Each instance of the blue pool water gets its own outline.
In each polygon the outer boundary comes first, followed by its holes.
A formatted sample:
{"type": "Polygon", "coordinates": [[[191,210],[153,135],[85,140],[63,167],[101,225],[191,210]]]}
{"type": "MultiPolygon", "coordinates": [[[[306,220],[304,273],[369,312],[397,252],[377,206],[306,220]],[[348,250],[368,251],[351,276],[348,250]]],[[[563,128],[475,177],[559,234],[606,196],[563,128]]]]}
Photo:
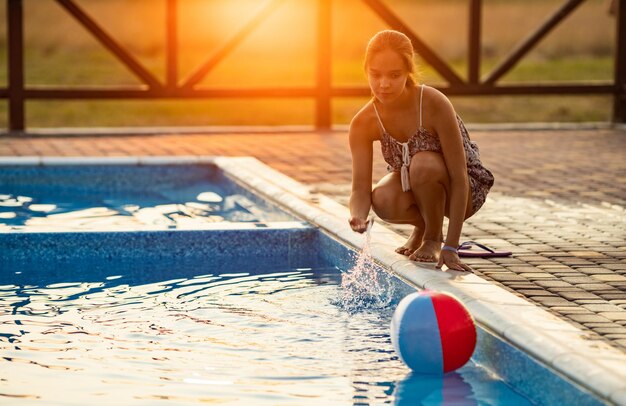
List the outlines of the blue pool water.
{"type": "Polygon", "coordinates": [[[126,229],[224,228],[224,223],[247,223],[293,221],[293,217],[269,205],[244,189],[229,181],[211,165],[152,165],[148,166],[118,165],[114,166],[92,166],[82,167],[78,171],[76,166],[26,167],[3,167],[0,176],[0,231],[32,230],[43,231],[51,230],[126,229]]]}
{"type": "Polygon", "coordinates": [[[109,268],[108,274],[88,279],[89,269],[66,269],[47,284],[42,284],[37,271],[4,273],[0,282],[1,351],[5,367],[1,369],[1,396],[17,404],[38,400],[80,405],[116,402],[120,404],[142,404],[167,400],[173,403],[202,402],[253,404],[417,404],[439,404],[443,400],[459,404],[526,404],[530,402],[487,371],[472,362],[457,372],[441,377],[412,376],[395,354],[389,338],[389,322],[396,303],[408,287],[394,289],[396,296],[383,307],[347,311],[342,306],[341,272],[333,267],[276,269],[268,262],[254,274],[244,268],[204,267],[200,261],[193,265],[144,269],[137,263],[129,267],[109,268]]]}
{"type": "Polygon", "coordinates": [[[480,327],[477,350],[471,361],[462,369],[441,377],[412,375],[395,354],[389,338],[389,321],[399,300],[414,289],[379,268],[368,256],[358,258],[342,243],[238,186],[213,165],[2,167],[0,171],[0,350],[3,366],[0,370],[0,403],[29,404],[36,402],[67,404],[156,404],[160,403],[293,404],[519,405],[532,404],[598,404],[594,398],[480,327]]]}

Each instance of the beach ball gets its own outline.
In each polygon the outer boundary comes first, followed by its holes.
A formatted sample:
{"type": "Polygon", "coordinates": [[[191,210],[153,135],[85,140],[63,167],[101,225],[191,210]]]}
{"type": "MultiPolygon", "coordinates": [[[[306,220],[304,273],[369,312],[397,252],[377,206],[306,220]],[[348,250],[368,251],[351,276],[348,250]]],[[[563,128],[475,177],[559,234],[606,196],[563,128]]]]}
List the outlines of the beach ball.
{"type": "Polygon", "coordinates": [[[473,319],[463,304],[451,295],[440,292],[430,291],[423,291],[410,294],[401,300],[394,312],[391,323],[391,341],[396,351],[403,362],[416,373],[427,374],[444,374],[462,367],[470,358],[474,351],[476,343],[476,329],[473,319]]]}

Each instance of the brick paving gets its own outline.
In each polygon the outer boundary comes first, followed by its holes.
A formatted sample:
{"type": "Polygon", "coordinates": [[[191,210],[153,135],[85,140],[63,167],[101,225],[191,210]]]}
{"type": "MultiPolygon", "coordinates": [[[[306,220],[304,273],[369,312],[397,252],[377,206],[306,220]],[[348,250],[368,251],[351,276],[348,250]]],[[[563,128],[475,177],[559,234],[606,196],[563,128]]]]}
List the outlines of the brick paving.
{"type": "MultiPolygon", "coordinates": [[[[466,259],[479,275],[537,304],[584,330],[590,340],[603,340],[626,352],[626,159],[626,130],[563,130],[541,131],[508,130],[504,131],[471,131],[472,139],[478,142],[484,164],[495,173],[496,183],[484,207],[464,225],[462,240],[470,239],[514,252],[510,258],[466,259]]],[[[157,155],[205,155],[252,156],[346,205],[349,196],[351,163],[345,131],[324,133],[289,133],[164,135],[0,137],[0,156],[92,156],[157,155]]],[[[384,176],[386,166],[376,150],[374,179],[384,176]]],[[[398,232],[408,236],[410,227],[389,225],[398,232]]]]}

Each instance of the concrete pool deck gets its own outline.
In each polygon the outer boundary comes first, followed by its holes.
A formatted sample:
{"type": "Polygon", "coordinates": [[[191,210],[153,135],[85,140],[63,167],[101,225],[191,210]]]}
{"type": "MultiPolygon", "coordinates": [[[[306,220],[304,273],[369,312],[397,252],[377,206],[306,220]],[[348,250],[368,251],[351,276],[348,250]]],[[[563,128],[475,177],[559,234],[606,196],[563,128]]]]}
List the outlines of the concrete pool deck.
{"type": "MultiPolygon", "coordinates": [[[[492,282],[548,311],[583,333],[586,341],[598,347],[607,346],[626,354],[626,246],[624,229],[626,224],[626,166],[623,159],[626,143],[626,130],[572,128],[564,130],[473,130],[471,135],[481,148],[483,162],[496,175],[496,184],[486,204],[480,212],[465,224],[462,240],[470,239],[513,251],[512,258],[466,260],[476,269],[478,277],[492,282]]],[[[44,135],[0,138],[0,156],[88,156],[199,155],[253,156],[272,167],[305,184],[310,192],[328,195],[345,205],[349,194],[350,162],[346,132],[307,133],[281,132],[136,135],[74,135],[70,137],[44,135]]],[[[384,175],[386,166],[376,150],[374,178],[384,175]]],[[[391,226],[392,230],[407,236],[410,228],[391,226]]],[[[576,364],[577,360],[563,355],[560,362],[576,364]]],[[[619,403],[626,394],[612,398],[619,403]]]]}

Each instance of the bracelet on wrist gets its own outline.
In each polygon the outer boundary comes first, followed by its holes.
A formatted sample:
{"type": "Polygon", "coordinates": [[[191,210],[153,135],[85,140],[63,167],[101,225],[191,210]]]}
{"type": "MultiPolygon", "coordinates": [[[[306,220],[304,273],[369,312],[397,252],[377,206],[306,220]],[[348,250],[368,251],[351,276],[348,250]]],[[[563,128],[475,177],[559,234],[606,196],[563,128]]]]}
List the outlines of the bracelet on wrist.
{"type": "Polygon", "coordinates": [[[458,249],[448,245],[444,245],[442,248],[442,250],[454,252],[454,253],[458,254],[458,249]]]}

